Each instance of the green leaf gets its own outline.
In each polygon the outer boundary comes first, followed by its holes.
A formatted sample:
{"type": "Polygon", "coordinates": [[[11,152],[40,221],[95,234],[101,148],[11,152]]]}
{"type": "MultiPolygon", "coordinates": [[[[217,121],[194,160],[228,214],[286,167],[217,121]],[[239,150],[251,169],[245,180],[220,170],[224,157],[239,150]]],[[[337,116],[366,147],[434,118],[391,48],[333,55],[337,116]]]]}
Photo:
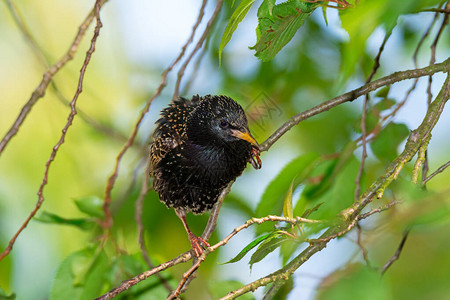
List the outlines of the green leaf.
{"type": "Polygon", "coordinates": [[[103,204],[103,200],[96,196],[88,196],[83,198],[75,199],[74,201],[77,207],[80,211],[85,213],[93,217],[102,218],[100,219],[104,218],[103,204]]]}
{"type": "Polygon", "coordinates": [[[218,263],[221,264],[225,264],[232,263],[236,262],[240,260],[251,250],[263,241],[268,238],[272,235],[272,233],[268,233],[259,237],[247,245],[237,256],[230,260],[224,263],[218,263]]]}
{"type": "Polygon", "coordinates": [[[266,62],[274,58],[277,53],[290,41],[308,16],[309,16],[320,3],[310,3],[295,1],[289,1],[273,6],[271,15],[269,9],[262,9],[258,18],[259,23],[257,29],[257,42],[254,46],[249,48],[256,51],[255,55],[261,60],[266,62]]]}
{"type": "MultiPolygon", "coordinates": [[[[375,128],[379,121],[379,115],[380,111],[376,109],[371,109],[366,115],[366,132],[370,132],[375,128]]],[[[353,125],[353,129],[358,133],[362,133],[361,126],[361,117],[360,119],[359,117],[353,125]]]]}
{"type": "Polygon", "coordinates": [[[313,200],[318,198],[330,189],[335,182],[336,177],[346,165],[348,161],[352,158],[354,150],[356,149],[356,142],[350,141],[341,152],[339,158],[335,162],[331,164],[325,172],[324,176],[320,183],[315,185],[307,185],[303,191],[302,195],[309,199],[313,200]]]}
{"type": "Polygon", "coordinates": [[[341,68],[341,84],[354,74],[355,67],[360,65],[361,59],[365,57],[366,44],[368,39],[377,28],[384,28],[388,33],[395,25],[399,16],[404,14],[415,13],[425,8],[440,4],[441,0],[410,0],[406,1],[390,0],[379,0],[375,1],[369,0],[360,0],[357,4],[347,9],[343,9],[339,11],[343,28],[349,33],[349,41],[345,44],[341,50],[342,59],[341,68]]]}
{"type": "Polygon", "coordinates": [[[324,202],[321,202],[319,203],[313,207],[309,209],[307,209],[303,212],[302,217],[304,218],[308,218],[310,214],[318,210],[319,208],[324,202]]]}
{"type": "Polygon", "coordinates": [[[52,213],[46,212],[48,211],[43,211],[39,216],[34,218],[37,221],[45,223],[68,225],[77,227],[82,230],[89,230],[93,228],[96,224],[94,221],[84,218],[74,219],[70,219],[64,218],[52,213]]]}
{"type": "Polygon", "coordinates": [[[327,13],[327,8],[324,4],[324,6],[322,6],[322,10],[324,19],[326,26],[328,26],[327,13]]]}
{"type": "Polygon", "coordinates": [[[292,201],[293,191],[293,184],[295,179],[293,179],[290,186],[284,202],[283,209],[283,214],[284,216],[289,218],[293,218],[293,205],[292,201]]]}
{"type": "MultiPolygon", "coordinates": [[[[256,216],[263,217],[270,214],[281,215],[283,204],[283,199],[294,177],[296,178],[294,183],[293,188],[298,184],[304,181],[314,169],[320,159],[319,155],[315,152],[311,152],[306,154],[302,155],[288,163],[280,172],[269,184],[266,188],[260,201],[256,209],[256,216]]],[[[256,230],[257,234],[261,234],[263,232],[271,231],[274,224],[264,223],[259,225],[256,230]]]]}
{"type": "Polygon", "coordinates": [[[223,35],[219,46],[219,50],[218,54],[219,58],[219,67],[221,63],[221,57],[223,49],[227,45],[231,38],[234,32],[237,28],[240,22],[243,20],[253,4],[255,0],[242,0],[231,16],[223,35]]]}
{"type": "Polygon", "coordinates": [[[51,289],[50,300],[69,299],[77,300],[88,299],[92,299],[100,295],[102,291],[102,287],[107,284],[106,275],[110,273],[110,266],[106,255],[103,250],[99,251],[96,247],[91,247],[73,253],[64,260],[59,267],[51,289]]]}
{"type": "Polygon", "coordinates": [[[396,102],[394,99],[384,98],[381,100],[373,106],[373,109],[379,112],[390,109],[392,106],[396,104],[396,102]]]}
{"type": "MultiPolygon", "coordinates": [[[[221,298],[227,294],[229,292],[237,289],[243,286],[244,284],[236,280],[228,280],[224,281],[208,281],[208,287],[213,299],[217,299],[221,298]]],[[[255,299],[252,293],[247,293],[239,297],[240,300],[253,300],[255,299]]]]}
{"type": "Polygon", "coordinates": [[[375,94],[375,96],[381,98],[385,98],[387,97],[390,90],[390,85],[386,86],[385,86],[378,90],[375,94]]]}
{"type": "Polygon", "coordinates": [[[8,296],[0,286],[0,300],[12,300],[16,298],[16,295],[13,293],[9,295],[8,296]]]}
{"type": "Polygon", "coordinates": [[[265,258],[267,255],[271,253],[279,247],[289,238],[287,235],[280,233],[276,231],[271,234],[271,236],[264,240],[264,242],[260,244],[260,245],[253,255],[251,257],[249,264],[250,264],[250,268],[252,268],[253,264],[258,262],[265,258]]]}
{"type": "Polygon", "coordinates": [[[262,18],[269,17],[272,21],[273,19],[273,8],[275,5],[276,0],[264,0],[258,10],[257,16],[259,17],[257,18],[262,18]]]}
{"type": "Polygon", "coordinates": [[[360,162],[352,155],[340,169],[340,171],[332,178],[334,178],[330,184],[330,188],[321,197],[316,200],[318,201],[311,204],[322,203],[320,209],[311,214],[315,219],[326,220],[333,220],[340,211],[350,206],[354,202],[355,179],[358,173],[360,162]]]}
{"type": "Polygon", "coordinates": [[[396,158],[398,154],[397,149],[400,144],[409,134],[409,130],[407,126],[403,124],[389,123],[385,128],[381,130],[377,137],[370,145],[373,152],[378,159],[382,161],[391,161],[396,158]]]}

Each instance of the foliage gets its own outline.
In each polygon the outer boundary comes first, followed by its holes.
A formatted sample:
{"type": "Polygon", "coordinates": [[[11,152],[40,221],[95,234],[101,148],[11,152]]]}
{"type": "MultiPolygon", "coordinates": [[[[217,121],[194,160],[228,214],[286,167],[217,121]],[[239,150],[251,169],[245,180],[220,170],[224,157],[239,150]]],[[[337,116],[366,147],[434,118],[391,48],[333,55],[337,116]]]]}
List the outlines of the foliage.
{"type": "MultiPolygon", "coordinates": [[[[211,17],[206,27],[194,27],[192,36],[197,47],[170,44],[166,49],[152,34],[193,28],[179,6],[172,5],[168,13],[159,12],[161,24],[147,27],[138,22],[152,18],[145,9],[128,10],[133,4],[96,1],[102,28],[94,8],[86,19],[87,4],[49,1],[2,2],[0,26],[4,42],[0,47],[0,57],[6,62],[0,71],[2,95],[0,117],[0,251],[5,250],[19,227],[23,229],[12,242],[12,251],[0,259],[0,299],[92,299],[121,286],[122,282],[140,276],[116,297],[120,299],[163,299],[185,279],[186,299],[232,297],[258,298],[250,293],[263,286],[265,299],[297,299],[302,292],[298,283],[304,262],[318,263],[313,259],[318,251],[328,268],[315,267],[311,292],[319,299],[378,298],[445,298],[449,294],[450,264],[448,253],[449,215],[448,164],[448,115],[444,109],[448,96],[449,48],[448,1],[434,0],[284,1],[217,1],[219,16],[206,8],[201,24],[211,17]],[[223,93],[237,99],[246,110],[252,130],[263,148],[261,170],[246,170],[231,188],[218,219],[219,227],[209,240],[212,247],[198,260],[197,279],[186,273],[190,266],[176,265],[191,259],[185,231],[174,213],[159,202],[157,194],[152,189],[147,164],[148,137],[159,110],[172,99],[173,67],[162,71],[161,63],[179,68],[181,95],[223,93]],[[162,58],[154,51],[140,59],[132,58],[148,39],[166,52],[162,58]],[[133,16],[133,35],[113,16],[133,16]],[[145,272],[163,263],[167,268],[148,277],[145,272]],[[20,111],[28,113],[22,124],[12,126],[20,111]],[[180,60],[173,48],[188,50],[180,60]],[[77,28],[80,41],[69,47],[77,28]],[[406,230],[410,232],[402,248],[398,246],[406,230]],[[398,251],[400,257],[389,266],[385,265],[398,251]],[[441,165],[443,172],[426,178],[441,165]],[[259,278],[248,285],[250,272],[259,278]],[[91,48],[91,62],[82,55],[91,48]],[[145,38],[138,37],[138,28],[145,31],[145,38]],[[10,130],[17,130],[4,145],[10,130]],[[84,78],[79,75],[80,66],[86,70],[84,78]],[[252,32],[245,30],[254,18],[252,32]],[[142,44],[126,45],[136,38],[142,44]],[[29,223],[23,223],[33,209],[29,223]],[[376,87],[370,85],[381,78],[376,87]]],[[[202,232],[209,216],[186,216],[195,234],[202,232]]]]}

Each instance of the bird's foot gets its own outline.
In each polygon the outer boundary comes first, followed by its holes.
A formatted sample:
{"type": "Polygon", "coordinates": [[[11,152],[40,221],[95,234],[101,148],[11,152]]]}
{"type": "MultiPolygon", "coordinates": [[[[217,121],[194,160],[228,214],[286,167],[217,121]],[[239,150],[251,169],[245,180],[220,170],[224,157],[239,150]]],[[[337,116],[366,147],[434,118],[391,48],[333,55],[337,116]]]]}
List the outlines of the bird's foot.
{"type": "Polygon", "coordinates": [[[210,244],[205,240],[201,237],[198,237],[191,233],[189,235],[189,239],[193,250],[194,250],[196,256],[198,257],[202,255],[203,251],[205,248],[210,246],[210,244]],[[203,243],[203,248],[202,246],[203,243]]]}
{"type": "Polygon", "coordinates": [[[253,154],[249,161],[255,169],[259,169],[262,167],[262,163],[260,157],[259,158],[260,153],[260,149],[258,147],[252,146],[252,154],[253,154]]]}

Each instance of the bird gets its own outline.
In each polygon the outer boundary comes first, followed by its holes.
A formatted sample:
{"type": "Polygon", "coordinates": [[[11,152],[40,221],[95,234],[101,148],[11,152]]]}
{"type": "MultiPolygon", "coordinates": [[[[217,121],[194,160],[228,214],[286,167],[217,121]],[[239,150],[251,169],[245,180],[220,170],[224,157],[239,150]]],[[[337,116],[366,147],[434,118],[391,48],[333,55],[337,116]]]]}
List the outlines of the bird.
{"type": "Polygon", "coordinates": [[[260,157],[260,146],[250,132],[246,116],[241,105],[231,98],[223,95],[208,95],[201,97],[195,94],[191,100],[181,97],[176,98],[165,108],[161,112],[161,116],[156,122],[156,127],[153,133],[150,149],[151,174],[153,178],[153,187],[159,196],[160,201],[169,208],[173,208],[178,218],[182,221],[195,254],[198,258],[203,252],[204,247],[210,247],[209,243],[201,237],[193,234],[188,225],[185,218],[187,213],[202,214],[212,209],[223,189],[243,172],[249,161],[255,169],[260,169],[262,165],[260,157]]]}

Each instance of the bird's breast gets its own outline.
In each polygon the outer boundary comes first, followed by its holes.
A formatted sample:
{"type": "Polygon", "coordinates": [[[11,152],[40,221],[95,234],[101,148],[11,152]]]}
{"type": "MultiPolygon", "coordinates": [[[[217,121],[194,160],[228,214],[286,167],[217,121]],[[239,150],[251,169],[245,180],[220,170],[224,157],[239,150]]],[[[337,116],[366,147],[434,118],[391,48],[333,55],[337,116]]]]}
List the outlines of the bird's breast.
{"type": "Polygon", "coordinates": [[[224,186],[241,174],[247,163],[251,149],[236,149],[232,147],[227,147],[226,145],[223,147],[206,147],[193,144],[188,144],[185,149],[186,153],[186,156],[192,164],[194,170],[203,180],[209,184],[219,186],[224,186]]]}

